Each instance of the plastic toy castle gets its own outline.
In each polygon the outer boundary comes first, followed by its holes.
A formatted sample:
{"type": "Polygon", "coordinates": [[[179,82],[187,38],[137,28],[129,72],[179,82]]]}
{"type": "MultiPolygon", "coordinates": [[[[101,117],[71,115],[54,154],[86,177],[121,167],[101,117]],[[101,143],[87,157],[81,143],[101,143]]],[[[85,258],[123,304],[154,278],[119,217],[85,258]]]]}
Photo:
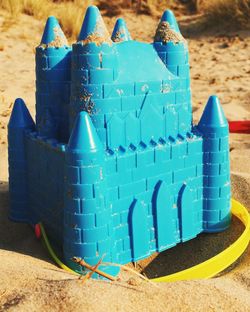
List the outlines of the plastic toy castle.
{"type": "MultiPolygon", "coordinates": [[[[73,256],[80,257],[94,266],[102,257],[104,262],[124,264],[134,262],[193,238],[202,232],[215,232],[225,230],[230,225],[230,183],[228,125],[217,97],[210,97],[198,125],[193,125],[192,116],[188,50],[186,41],[181,34],[173,13],[168,10],[164,12],[156,32],[153,43],[144,43],[132,40],[124,20],[118,19],[111,38],[97,8],[91,5],[87,11],[77,42],[70,47],[56,19],[50,16],[47,21],[41,43],[36,49],[36,124],[32,119],[23,101],[19,98],[15,102],[8,128],[9,148],[10,218],[15,221],[27,222],[33,225],[42,221],[51,240],[62,249],[65,263],[77,271],[83,270],[70,260],[73,256]]],[[[115,275],[120,270],[111,264],[100,269],[115,275]]]]}

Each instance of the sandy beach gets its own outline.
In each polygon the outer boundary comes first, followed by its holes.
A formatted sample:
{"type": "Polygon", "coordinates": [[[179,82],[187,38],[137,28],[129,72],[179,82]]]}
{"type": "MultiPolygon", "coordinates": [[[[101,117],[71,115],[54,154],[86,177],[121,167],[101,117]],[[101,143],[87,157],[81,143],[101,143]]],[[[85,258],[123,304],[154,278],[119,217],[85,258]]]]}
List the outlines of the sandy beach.
{"type": "MultiPolygon", "coordinates": [[[[8,220],[8,186],[7,125],[15,98],[22,96],[34,118],[35,110],[35,74],[34,47],[39,45],[44,23],[26,15],[21,15],[15,23],[8,22],[7,13],[0,9],[0,64],[1,68],[0,91],[0,242],[0,311],[145,311],[250,311],[250,247],[240,259],[227,271],[215,278],[206,280],[156,284],[144,281],[133,274],[122,272],[120,281],[111,283],[103,281],[89,280],[84,283],[76,277],[58,268],[51,260],[41,242],[36,239],[32,230],[28,225],[13,223],[8,220]]],[[[181,19],[182,32],[188,34],[190,57],[194,123],[198,121],[209,96],[214,93],[219,97],[228,120],[250,120],[250,31],[242,31],[228,33],[221,31],[216,31],[193,35],[188,30],[190,16],[181,19]]],[[[138,263],[148,277],[172,273],[199,263],[214,255],[228,246],[242,233],[243,227],[238,220],[234,219],[230,228],[223,233],[199,236],[191,241],[173,248],[146,262],[138,263]]],[[[250,210],[250,146],[249,135],[234,134],[230,136],[230,150],[232,189],[233,197],[242,203],[250,210]]],[[[134,39],[148,42],[152,40],[158,19],[143,15],[137,16],[130,12],[124,12],[123,16],[134,39]]],[[[111,32],[115,19],[105,17],[105,22],[111,32]]]]}

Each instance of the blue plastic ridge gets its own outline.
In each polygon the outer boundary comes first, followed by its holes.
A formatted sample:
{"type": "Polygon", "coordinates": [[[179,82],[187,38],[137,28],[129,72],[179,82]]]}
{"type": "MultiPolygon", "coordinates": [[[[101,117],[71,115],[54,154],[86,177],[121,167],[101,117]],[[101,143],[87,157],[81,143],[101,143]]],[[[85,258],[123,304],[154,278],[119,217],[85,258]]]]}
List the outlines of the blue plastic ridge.
{"type": "Polygon", "coordinates": [[[14,103],[13,109],[11,114],[8,126],[8,128],[35,128],[35,124],[24,102],[21,98],[17,98],[14,103]]]}
{"type": "Polygon", "coordinates": [[[132,40],[126,24],[125,20],[121,18],[117,19],[117,20],[113,30],[112,35],[111,37],[112,41],[116,42],[120,42],[132,40]]]}

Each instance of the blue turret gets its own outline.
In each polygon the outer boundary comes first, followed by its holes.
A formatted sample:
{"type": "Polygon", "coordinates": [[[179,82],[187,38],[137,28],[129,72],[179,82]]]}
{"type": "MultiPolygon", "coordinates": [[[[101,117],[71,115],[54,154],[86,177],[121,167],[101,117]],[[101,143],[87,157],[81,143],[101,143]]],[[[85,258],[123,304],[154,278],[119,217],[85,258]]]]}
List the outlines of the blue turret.
{"type": "Polygon", "coordinates": [[[203,169],[204,178],[203,199],[204,203],[203,207],[203,226],[205,232],[215,232],[223,230],[229,226],[231,217],[230,210],[230,201],[231,197],[230,182],[229,144],[229,132],[228,123],[225,117],[223,110],[217,97],[212,95],[209,99],[202,116],[198,125],[198,130],[203,134],[203,158],[204,162],[203,169]]]}
{"type": "MultiPolygon", "coordinates": [[[[164,12],[155,35],[154,42],[149,44],[132,40],[123,19],[118,19],[111,38],[96,6],[91,6],[87,10],[81,31],[72,52],[56,18],[49,17],[39,46],[36,50],[36,113],[37,129],[22,99],[16,100],[8,127],[10,187],[10,219],[32,223],[42,222],[51,241],[63,249],[64,263],[81,273],[83,269],[72,261],[72,257],[82,257],[89,265],[96,265],[99,261],[123,264],[139,260],[193,238],[202,232],[222,231],[230,224],[230,192],[228,125],[217,97],[210,98],[198,125],[194,127],[192,121],[190,82],[187,44],[181,33],[173,13],[168,10],[164,12]]],[[[115,276],[119,271],[118,267],[102,263],[100,269],[115,276]]]]}
{"type": "Polygon", "coordinates": [[[95,42],[98,45],[102,43],[106,43],[110,41],[109,36],[109,34],[103,20],[97,7],[95,6],[91,6],[87,9],[86,13],[82,26],[80,33],[78,37],[78,41],[86,41],[85,43],[95,42]]]}
{"type": "Polygon", "coordinates": [[[203,113],[199,122],[198,127],[203,133],[216,133],[215,137],[224,136],[228,136],[228,123],[225,116],[224,112],[217,96],[213,95],[209,97],[209,99],[203,113]]]}
{"type": "Polygon", "coordinates": [[[77,42],[73,44],[72,63],[72,69],[71,73],[72,79],[71,83],[70,122],[70,126],[72,130],[75,119],[79,112],[83,110],[88,112],[92,116],[96,111],[94,100],[103,98],[103,84],[113,83],[117,73],[115,70],[117,64],[116,60],[117,56],[115,53],[111,39],[100,13],[97,7],[91,5],[87,10],[77,42]]]}
{"type": "Polygon", "coordinates": [[[57,47],[61,47],[61,45],[68,45],[67,40],[63,32],[62,31],[57,19],[53,16],[50,16],[47,20],[44,31],[41,41],[41,45],[53,46],[57,47]]]}
{"type": "Polygon", "coordinates": [[[172,11],[166,10],[163,14],[159,24],[156,31],[154,39],[154,46],[162,60],[173,74],[183,78],[189,77],[188,51],[187,45],[186,41],[181,34],[176,20],[174,15],[172,11]]]}
{"type": "MultiPolygon", "coordinates": [[[[190,80],[189,59],[189,55],[187,43],[181,34],[178,24],[172,11],[167,9],[163,14],[155,34],[154,41],[154,47],[162,61],[165,64],[167,68],[174,76],[170,82],[167,78],[163,80],[162,91],[163,93],[176,92],[175,105],[176,114],[178,114],[178,128],[177,132],[184,137],[191,129],[192,117],[191,97],[190,80]]],[[[169,123],[168,119],[166,122],[169,123]]]]}
{"type": "Polygon", "coordinates": [[[127,26],[125,20],[121,18],[117,19],[117,20],[113,30],[111,38],[113,42],[120,42],[132,40],[131,37],[131,36],[127,28],[127,26]]]}
{"type": "MultiPolygon", "coordinates": [[[[111,216],[112,212],[111,205],[107,206],[105,185],[104,152],[103,147],[87,112],[81,112],[76,120],[66,151],[66,169],[64,223],[64,254],[65,260],[72,268],[73,264],[70,259],[75,256],[80,257],[85,259],[88,264],[95,265],[102,257],[104,262],[115,262],[116,260],[113,254],[114,245],[113,238],[112,221],[111,216]]],[[[103,267],[102,269],[112,274],[117,274],[117,268],[113,267],[103,267]]],[[[81,269],[76,265],[77,271],[81,269]]]]}
{"type": "Polygon", "coordinates": [[[32,118],[23,100],[19,98],[15,101],[10,120],[8,126],[8,141],[9,163],[9,181],[10,203],[9,218],[14,221],[27,222],[29,221],[28,208],[28,200],[27,177],[27,162],[25,150],[25,132],[28,130],[34,130],[35,126],[32,118]]]}
{"type": "Polygon", "coordinates": [[[40,45],[36,49],[36,113],[36,121],[39,134],[51,138],[56,138],[64,142],[68,141],[69,134],[68,131],[68,107],[70,99],[70,61],[71,49],[68,44],[67,40],[56,18],[52,16],[50,16],[47,21],[40,45]]]}
{"type": "Polygon", "coordinates": [[[163,14],[161,18],[161,22],[165,22],[169,24],[170,28],[174,31],[180,34],[180,30],[178,24],[174,15],[172,11],[170,10],[166,10],[163,14]]]}

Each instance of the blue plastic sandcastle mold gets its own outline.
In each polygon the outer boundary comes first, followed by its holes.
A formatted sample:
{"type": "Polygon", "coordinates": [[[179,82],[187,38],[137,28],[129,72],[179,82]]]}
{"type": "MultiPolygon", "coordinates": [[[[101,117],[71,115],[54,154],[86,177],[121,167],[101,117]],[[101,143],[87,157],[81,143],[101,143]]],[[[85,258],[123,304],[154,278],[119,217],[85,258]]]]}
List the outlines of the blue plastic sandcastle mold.
{"type": "MultiPolygon", "coordinates": [[[[70,260],[74,256],[82,258],[94,266],[101,258],[105,262],[122,264],[146,258],[156,251],[160,252],[195,237],[200,233],[222,231],[230,225],[230,183],[228,125],[218,98],[211,96],[198,125],[193,125],[190,86],[189,59],[187,44],[181,35],[178,25],[171,10],[164,12],[152,44],[132,41],[123,19],[118,19],[111,40],[98,9],[93,6],[88,8],[77,42],[69,47],[56,18],[48,18],[41,44],[36,48],[36,126],[33,122],[22,100],[16,100],[9,124],[9,146],[10,216],[12,220],[32,223],[43,222],[51,240],[61,248],[67,265],[79,272],[83,269],[70,260]]],[[[114,276],[120,271],[114,265],[100,267],[114,276]]]]}

